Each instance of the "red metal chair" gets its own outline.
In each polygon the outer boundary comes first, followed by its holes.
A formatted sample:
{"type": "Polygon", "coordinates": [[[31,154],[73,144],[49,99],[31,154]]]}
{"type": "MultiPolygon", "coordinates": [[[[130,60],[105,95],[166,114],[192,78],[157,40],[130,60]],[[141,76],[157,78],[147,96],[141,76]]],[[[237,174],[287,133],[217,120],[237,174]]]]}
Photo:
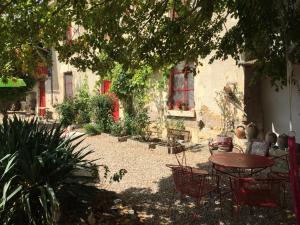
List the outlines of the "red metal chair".
{"type": "Polygon", "coordinates": [[[277,156],[273,156],[272,158],[274,161],[275,162],[273,167],[271,167],[270,172],[268,175],[269,177],[274,179],[278,179],[282,180],[283,194],[283,201],[285,204],[286,200],[286,186],[289,185],[290,185],[290,170],[289,165],[288,154],[284,154],[286,155],[277,156]]]}
{"type": "Polygon", "coordinates": [[[237,219],[239,218],[240,208],[241,206],[245,205],[259,207],[274,208],[281,207],[281,180],[277,179],[261,178],[239,178],[231,180],[231,185],[233,197],[233,202],[236,206],[236,213],[237,219]]]}
{"type": "Polygon", "coordinates": [[[289,183],[290,181],[289,171],[290,171],[289,167],[288,154],[284,154],[286,155],[277,156],[273,156],[272,158],[274,161],[275,162],[273,167],[271,167],[271,170],[269,174],[271,177],[279,179],[282,179],[284,182],[289,183]],[[279,170],[277,169],[275,168],[279,168],[279,170]]]}
{"type": "Polygon", "coordinates": [[[217,190],[220,194],[219,187],[219,176],[213,175],[209,175],[207,171],[187,166],[177,165],[167,165],[172,171],[173,180],[175,185],[175,191],[179,193],[183,196],[188,196],[194,198],[199,204],[202,198],[202,197],[217,190]]]}

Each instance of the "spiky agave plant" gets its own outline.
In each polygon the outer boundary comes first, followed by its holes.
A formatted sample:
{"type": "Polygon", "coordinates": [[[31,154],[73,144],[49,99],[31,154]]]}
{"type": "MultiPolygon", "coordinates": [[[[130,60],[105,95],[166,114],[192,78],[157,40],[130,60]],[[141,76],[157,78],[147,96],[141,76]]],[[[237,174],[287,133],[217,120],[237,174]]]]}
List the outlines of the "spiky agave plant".
{"type": "Polygon", "coordinates": [[[57,193],[61,190],[74,190],[78,186],[93,182],[97,180],[97,171],[95,174],[95,167],[92,161],[85,159],[92,152],[81,146],[81,136],[63,138],[63,132],[60,126],[54,126],[50,129],[43,125],[40,125],[36,119],[28,121],[22,120],[15,117],[12,119],[4,120],[2,125],[0,125],[0,187],[2,194],[0,205],[0,223],[4,225],[53,225],[57,223],[59,208],[59,202],[57,198],[57,193]]]}

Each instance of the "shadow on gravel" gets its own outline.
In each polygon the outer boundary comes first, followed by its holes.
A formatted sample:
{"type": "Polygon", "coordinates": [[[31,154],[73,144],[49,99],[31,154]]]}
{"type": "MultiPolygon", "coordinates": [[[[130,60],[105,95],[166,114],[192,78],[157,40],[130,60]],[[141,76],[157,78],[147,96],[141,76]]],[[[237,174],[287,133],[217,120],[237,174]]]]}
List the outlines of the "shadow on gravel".
{"type": "MultiPolygon", "coordinates": [[[[237,224],[232,216],[232,209],[231,196],[228,195],[223,197],[222,202],[222,214],[217,193],[202,199],[200,206],[196,206],[192,198],[182,198],[177,194],[173,195],[173,182],[172,177],[165,177],[157,182],[159,188],[158,192],[154,192],[150,189],[144,188],[130,188],[119,194],[124,200],[136,210],[138,211],[139,215],[146,224],[157,225],[163,224],[182,225],[230,225],[237,224]]],[[[290,196],[287,196],[287,201],[288,203],[285,209],[275,209],[253,208],[251,210],[247,207],[242,207],[240,215],[240,220],[239,225],[291,225],[296,223],[292,211],[292,201],[290,196]]],[[[209,163],[197,164],[201,168],[205,168],[210,171],[209,163]]]]}

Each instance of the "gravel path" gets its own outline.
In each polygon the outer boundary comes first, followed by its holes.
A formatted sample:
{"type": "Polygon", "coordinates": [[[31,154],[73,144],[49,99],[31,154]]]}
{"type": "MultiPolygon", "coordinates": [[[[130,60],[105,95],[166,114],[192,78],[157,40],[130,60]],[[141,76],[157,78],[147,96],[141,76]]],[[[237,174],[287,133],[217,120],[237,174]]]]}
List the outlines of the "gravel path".
{"type": "MultiPolygon", "coordinates": [[[[95,151],[91,156],[93,159],[100,158],[98,164],[106,164],[113,173],[123,168],[129,171],[120,182],[109,183],[102,180],[99,186],[106,189],[117,192],[123,200],[136,209],[146,224],[156,225],[165,224],[182,225],[199,224],[203,225],[226,224],[234,224],[231,215],[230,199],[226,199],[223,204],[223,213],[221,214],[219,203],[216,196],[210,196],[202,202],[200,207],[196,207],[191,199],[180,199],[178,195],[173,198],[173,185],[170,170],[164,165],[177,163],[175,156],[167,153],[166,147],[158,147],[153,150],[149,150],[147,144],[131,140],[124,142],[118,142],[116,138],[103,134],[98,136],[87,137],[84,144],[89,144],[91,149],[95,151]]],[[[288,206],[284,213],[276,209],[272,210],[266,209],[254,209],[251,216],[248,207],[242,208],[240,219],[240,224],[258,225],[261,224],[266,225],[295,224],[294,219],[291,215],[290,197],[288,200],[288,206]]],[[[205,141],[201,147],[195,150],[186,151],[187,165],[209,168],[208,158],[209,154],[205,141]]]]}

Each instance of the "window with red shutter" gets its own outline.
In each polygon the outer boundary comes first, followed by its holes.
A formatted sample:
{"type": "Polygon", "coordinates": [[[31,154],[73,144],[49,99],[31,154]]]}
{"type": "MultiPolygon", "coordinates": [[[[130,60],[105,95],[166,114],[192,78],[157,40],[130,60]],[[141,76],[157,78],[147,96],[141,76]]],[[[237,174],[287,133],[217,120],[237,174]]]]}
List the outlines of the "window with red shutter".
{"type": "Polygon", "coordinates": [[[192,64],[186,64],[182,65],[178,65],[172,70],[170,74],[169,85],[169,109],[182,110],[190,110],[194,108],[194,65],[192,64]]]}

